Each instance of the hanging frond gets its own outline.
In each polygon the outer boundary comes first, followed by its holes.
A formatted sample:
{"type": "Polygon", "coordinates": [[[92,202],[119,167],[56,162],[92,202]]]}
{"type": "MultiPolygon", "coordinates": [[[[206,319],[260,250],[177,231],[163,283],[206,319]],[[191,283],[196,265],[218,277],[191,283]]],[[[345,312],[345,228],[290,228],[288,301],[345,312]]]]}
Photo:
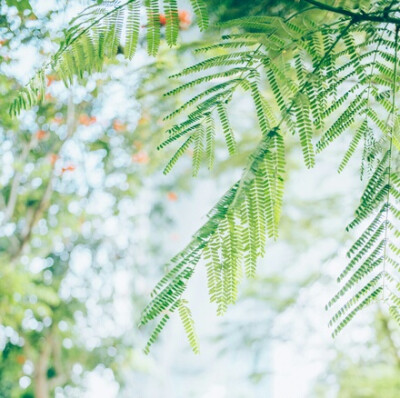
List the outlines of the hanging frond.
{"type": "Polygon", "coordinates": [[[188,304],[187,300],[181,299],[179,302],[178,311],[186,334],[190,345],[194,353],[197,354],[200,352],[199,342],[194,326],[194,322],[192,318],[191,312],[187,305],[188,304]]]}
{"type": "MultiPolygon", "coordinates": [[[[381,296],[389,302],[390,312],[396,315],[399,302],[394,299],[392,291],[397,292],[396,274],[400,268],[396,256],[400,254],[400,233],[396,224],[400,219],[397,203],[400,199],[400,179],[393,167],[393,146],[400,145],[396,131],[397,121],[395,100],[398,59],[397,27],[370,22],[362,17],[354,18],[346,14],[321,25],[301,14],[287,19],[260,16],[242,18],[224,23],[222,27],[233,31],[223,35],[221,43],[213,43],[196,51],[211,56],[172,76],[185,81],[169,92],[168,96],[194,91],[193,95],[165,118],[176,121],[164,143],[173,144],[183,139],[183,145],[194,145],[193,174],[197,175],[205,146],[209,165],[213,163],[214,139],[218,136],[216,118],[221,122],[222,134],[230,153],[240,150],[240,142],[234,141],[229,117],[230,105],[238,91],[253,101],[262,142],[252,155],[242,177],[211,211],[207,223],[194,235],[190,244],[172,260],[173,267],[157,286],[150,307],[166,289],[173,294],[175,284],[185,270],[194,268],[202,256],[206,269],[210,300],[217,305],[217,314],[225,313],[229,305],[236,301],[242,274],[251,277],[255,276],[257,259],[265,254],[266,240],[277,236],[282,204],[285,150],[283,142],[286,134],[297,135],[306,166],[312,168],[315,163],[314,137],[318,136],[316,151],[321,152],[347,132],[353,134],[339,166],[341,172],[358,149],[362,145],[361,177],[371,174],[355,216],[348,229],[356,228],[372,216],[372,221],[349,251],[350,262],[338,279],[344,284],[327,306],[341,305],[330,322],[335,325],[334,336],[341,331],[361,310],[381,296]],[[342,305],[346,295],[351,295],[342,305]]],[[[165,301],[167,307],[177,302],[174,294],[165,301]]],[[[151,320],[145,309],[143,323],[151,320]]],[[[165,307],[159,304],[158,317],[165,307]]],[[[370,9],[363,4],[362,10],[366,12],[370,9]]]]}
{"type": "Polygon", "coordinates": [[[348,163],[355,152],[359,143],[360,143],[361,139],[367,135],[368,125],[368,121],[366,118],[360,127],[354,135],[348,148],[344,156],[342,161],[339,166],[338,171],[342,172],[348,163]]]}
{"type": "Polygon", "coordinates": [[[235,153],[236,151],[236,144],[232,128],[231,128],[225,106],[221,103],[217,103],[217,110],[218,114],[221,124],[226,143],[228,150],[231,155],[235,153]]]}
{"type": "MultiPolygon", "coordinates": [[[[140,11],[143,6],[146,11],[147,20],[143,28],[146,32],[148,54],[155,56],[160,46],[161,36],[160,9],[165,9],[166,15],[165,37],[169,47],[177,44],[179,28],[178,7],[178,0],[116,0],[111,2],[104,2],[88,7],[72,20],[67,30],[58,50],[51,58],[36,74],[25,87],[21,89],[9,109],[10,115],[17,116],[23,110],[29,109],[43,101],[46,86],[45,81],[45,75],[50,72],[56,72],[67,86],[73,83],[74,79],[82,79],[96,71],[101,71],[108,59],[113,59],[121,51],[127,59],[132,59],[138,47],[141,25],[140,11]]],[[[201,30],[205,29],[208,24],[207,10],[202,0],[192,0],[193,9],[197,17],[197,22],[201,30]]]]}
{"type": "Polygon", "coordinates": [[[125,49],[124,53],[128,59],[132,59],[136,51],[139,39],[140,19],[140,3],[137,1],[129,4],[128,3],[127,10],[126,31],[125,38],[126,36],[125,49]]]}
{"type": "Polygon", "coordinates": [[[141,324],[145,324],[173,308],[179,301],[187,286],[188,281],[202,256],[207,270],[207,282],[211,301],[217,304],[217,314],[221,315],[225,313],[229,305],[236,302],[238,294],[238,287],[242,277],[244,264],[246,276],[254,277],[257,258],[264,254],[267,236],[276,236],[281,212],[285,163],[283,137],[277,130],[270,130],[265,134],[242,177],[222,198],[208,214],[208,220],[193,237],[191,243],[170,261],[172,267],[156,286],[153,292],[153,298],[143,312],[141,324]]]}
{"type": "Polygon", "coordinates": [[[194,11],[197,18],[197,22],[201,31],[207,29],[209,21],[208,17],[207,8],[205,2],[202,0],[190,0],[191,3],[194,11]]]}
{"type": "MultiPolygon", "coordinates": [[[[221,43],[201,48],[196,52],[207,53],[215,51],[219,53],[184,69],[171,77],[177,79],[190,78],[179,86],[168,92],[166,96],[176,95],[192,90],[199,90],[196,94],[187,100],[177,109],[165,117],[169,120],[180,119],[168,133],[174,133],[173,138],[169,138],[164,142],[169,143],[191,131],[191,126],[204,124],[206,120],[213,119],[213,126],[217,126],[214,120],[217,116],[222,126],[222,131],[230,156],[238,150],[229,120],[228,107],[237,91],[248,92],[253,100],[261,134],[277,126],[279,118],[273,108],[278,107],[283,124],[287,126],[288,130],[298,135],[307,167],[313,167],[315,163],[312,137],[315,131],[313,123],[321,123],[322,105],[324,101],[319,98],[317,88],[324,84],[324,77],[320,70],[325,68],[325,57],[319,56],[312,75],[307,70],[311,67],[307,64],[307,50],[313,51],[314,47],[309,45],[310,41],[315,40],[315,31],[307,32],[304,27],[276,17],[248,17],[224,23],[223,27],[241,27],[247,33],[226,35],[221,43]],[[284,51],[292,51],[294,45],[304,46],[303,57],[298,56],[296,64],[292,65],[276,53],[277,49],[284,51]],[[267,100],[261,88],[266,85],[273,95],[272,100],[267,100]],[[292,79],[293,68],[298,79],[292,79]],[[265,78],[259,73],[265,70],[265,78]],[[271,42],[275,44],[271,51],[271,42]],[[263,34],[258,34],[261,29],[263,34]]],[[[347,31],[348,27],[338,21],[337,26],[331,27],[322,26],[316,31],[324,34],[337,35],[331,49],[326,49],[327,53],[331,52],[347,31]]]]}
{"type": "Polygon", "coordinates": [[[159,48],[161,36],[160,29],[160,19],[159,4],[159,0],[146,0],[147,20],[147,47],[149,55],[154,56],[157,54],[159,48]]]}
{"type": "MultiPolygon", "coordinates": [[[[393,145],[397,127],[397,109],[396,104],[398,61],[398,27],[395,28],[393,70],[387,70],[378,64],[376,68],[391,80],[392,96],[391,106],[383,106],[389,112],[386,123],[381,122],[375,111],[368,109],[366,113],[367,117],[373,115],[372,120],[382,132],[382,139],[386,139],[388,148],[377,165],[366,186],[359,205],[355,213],[355,218],[349,225],[349,229],[358,226],[367,218],[373,217],[372,221],[349,250],[348,255],[351,260],[338,278],[339,282],[346,280],[338,292],[328,303],[329,308],[341,301],[343,296],[350,294],[350,298],[339,309],[331,319],[330,326],[334,326],[333,336],[337,335],[363,308],[380,298],[389,305],[389,312],[397,321],[400,308],[396,293],[399,287],[398,279],[400,270],[400,265],[396,258],[400,255],[399,236],[400,213],[397,209],[400,201],[400,185],[399,172],[395,168],[393,145]],[[355,288],[359,289],[353,294],[355,288]],[[391,126],[388,124],[391,118],[391,126]]],[[[368,122],[366,118],[361,127],[357,132],[344,159],[347,162],[361,138],[368,130],[368,122]]],[[[358,63],[358,75],[364,76],[361,70],[361,64],[358,63]]]]}
{"type": "Polygon", "coordinates": [[[165,9],[166,23],[166,40],[169,46],[174,46],[177,41],[179,30],[179,26],[178,7],[177,0],[167,0],[165,9]]]}

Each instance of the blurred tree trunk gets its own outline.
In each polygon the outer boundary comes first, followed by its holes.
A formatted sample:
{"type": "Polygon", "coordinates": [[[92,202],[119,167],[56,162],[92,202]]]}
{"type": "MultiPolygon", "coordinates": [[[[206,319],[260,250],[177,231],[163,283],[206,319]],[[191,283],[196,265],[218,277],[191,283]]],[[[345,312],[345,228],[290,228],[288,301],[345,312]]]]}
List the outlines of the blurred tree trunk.
{"type": "Polygon", "coordinates": [[[50,342],[46,339],[44,343],[38,359],[35,366],[34,382],[34,386],[35,398],[50,398],[49,392],[49,388],[47,376],[48,363],[50,358],[51,348],[50,342]]]}

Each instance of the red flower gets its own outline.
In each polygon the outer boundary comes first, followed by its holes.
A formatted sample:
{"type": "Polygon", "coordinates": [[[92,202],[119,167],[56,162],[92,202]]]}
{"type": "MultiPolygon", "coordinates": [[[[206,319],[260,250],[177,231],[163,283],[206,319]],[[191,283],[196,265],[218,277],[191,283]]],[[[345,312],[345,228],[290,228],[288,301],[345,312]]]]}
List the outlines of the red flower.
{"type": "Polygon", "coordinates": [[[85,114],[81,114],[79,117],[79,123],[83,125],[88,126],[96,122],[97,121],[96,117],[89,117],[89,116],[85,114]]]}
{"type": "Polygon", "coordinates": [[[63,173],[65,173],[67,171],[75,171],[76,167],[75,165],[71,164],[69,165],[68,165],[62,168],[61,171],[63,173]]]}
{"type": "Polygon", "coordinates": [[[149,162],[149,157],[146,151],[140,151],[132,156],[132,161],[139,164],[145,164],[149,162]]]}
{"type": "Polygon", "coordinates": [[[166,16],[164,14],[160,14],[159,16],[160,24],[161,25],[163,26],[166,25],[166,16]]]}
{"type": "Polygon", "coordinates": [[[54,75],[49,75],[46,77],[47,81],[47,87],[49,87],[53,82],[57,80],[57,77],[54,75]]]}
{"type": "Polygon", "coordinates": [[[178,200],[178,196],[174,191],[173,193],[172,191],[167,193],[167,199],[170,201],[174,202],[178,200]]]}
{"type": "Polygon", "coordinates": [[[191,24],[191,20],[189,12],[185,10],[181,10],[178,12],[178,16],[180,23],[180,28],[183,29],[187,29],[191,24]]]}
{"type": "Polygon", "coordinates": [[[50,162],[50,163],[53,167],[54,165],[59,158],[60,157],[56,154],[50,154],[49,158],[50,162]]]}
{"type": "Polygon", "coordinates": [[[42,130],[38,130],[36,133],[36,137],[39,141],[44,139],[45,138],[47,134],[46,131],[42,130]]]}
{"type": "Polygon", "coordinates": [[[113,125],[114,130],[117,132],[121,132],[126,131],[126,125],[118,120],[114,120],[113,125]]]}

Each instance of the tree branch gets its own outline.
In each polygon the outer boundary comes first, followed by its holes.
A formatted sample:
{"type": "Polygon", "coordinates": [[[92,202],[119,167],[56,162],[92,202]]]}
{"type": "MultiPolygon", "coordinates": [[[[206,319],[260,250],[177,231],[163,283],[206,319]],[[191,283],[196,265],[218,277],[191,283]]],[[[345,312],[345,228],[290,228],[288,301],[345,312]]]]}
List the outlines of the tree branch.
{"type": "Polygon", "coordinates": [[[400,19],[398,18],[391,17],[388,15],[377,15],[371,14],[355,13],[349,10],[339,7],[334,7],[321,2],[316,0],[303,0],[306,2],[317,7],[317,8],[328,11],[343,15],[352,18],[356,22],[362,21],[366,21],[382,23],[392,23],[400,26],[400,19]]]}
{"type": "MultiPolygon", "coordinates": [[[[33,212],[22,235],[22,239],[18,248],[11,258],[13,262],[20,256],[24,249],[31,239],[33,229],[37,222],[48,207],[51,201],[51,197],[53,192],[53,180],[55,168],[53,163],[49,176],[47,185],[41,198],[38,205],[33,212]]],[[[67,135],[64,141],[60,142],[53,152],[57,155],[60,152],[63,146],[73,135],[76,129],[75,108],[73,101],[73,95],[71,91],[68,104],[67,117],[67,135]]]]}
{"type": "Polygon", "coordinates": [[[62,359],[61,346],[59,341],[56,337],[52,331],[50,338],[50,342],[52,349],[52,353],[53,365],[55,370],[56,376],[52,378],[48,381],[50,392],[56,387],[61,385],[68,381],[68,376],[64,368],[62,359]]]}
{"type": "MultiPolygon", "coordinates": [[[[3,218],[2,223],[5,224],[13,217],[14,212],[18,197],[18,190],[20,186],[20,182],[22,175],[21,171],[16,170],[11,186],[10,194],[3,218]]],[[[32,148],[36,142],[33,134],[30,140],[25,146],[19,159],[20,164],[24,164],[32,148]]]]}

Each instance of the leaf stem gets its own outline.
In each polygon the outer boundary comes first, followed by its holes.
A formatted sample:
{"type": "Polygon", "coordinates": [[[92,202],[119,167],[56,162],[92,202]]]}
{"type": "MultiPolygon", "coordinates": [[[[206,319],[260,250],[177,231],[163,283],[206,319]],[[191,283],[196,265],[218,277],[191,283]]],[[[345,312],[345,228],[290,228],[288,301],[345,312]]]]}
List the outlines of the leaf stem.
{"type": "MultiPolygon", "coordinates": [[[[386,201],[387,207],[386,205],[385,226],[385,234],[384,238],[385,244],[383,258],[383,269],[385,275],[387,252],[388,242],[388,220],[389,214],[390,194],[392,155],[393,140],[393,136],[395,132],[395,121],[396,113],[395,115],[396,106],[395,99],[396,101],[397,81],[397,68],[398,50],[397,50],[399,30],[400,26],[396,26],[395,35],[395,48],[394,75],[393,79],[392,110],[391,110],[393,121],[392,131],[390,137],[389,150],[388,173],[388,189],[386,201]]],[[[382,295],[384,301],[385,295],[385,276],[384,274],[383,281],[383,290],[382,295]]]]}

